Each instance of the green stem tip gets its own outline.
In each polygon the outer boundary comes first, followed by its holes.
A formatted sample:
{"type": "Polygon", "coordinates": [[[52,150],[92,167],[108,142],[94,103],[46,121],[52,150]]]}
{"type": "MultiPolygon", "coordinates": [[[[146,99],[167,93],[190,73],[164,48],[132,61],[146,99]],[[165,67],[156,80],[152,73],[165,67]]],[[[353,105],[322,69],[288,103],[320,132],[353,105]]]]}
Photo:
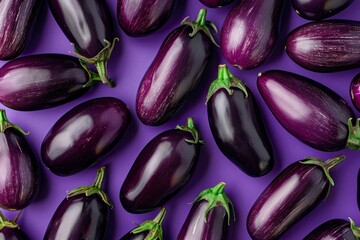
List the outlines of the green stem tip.
{"type": "Polygon", "coordinates": [[[13,128],[20,132],[21,133],[28,136],[29,132],[26,132],[20,128],[20,127],[10,122],[7,117],[6,112],[4,109],[0,109],[0,131],[3,132],[7,129],[9,128],[13,128]]]}
{"type": "Polygon", "coordinates": [[[14,228],[18,229],[20,228],[18,224],[16,222],[18,218],[21,213],[21,211],[17,214],[14,220],[9,220],[5,218],[1,211],[0,212],[0,231],[1,231],[5,228],[11,228],[16,229],[14,228]]]}
{"type": "Polygon", "coordinates": [[[350,118],[348,120],[348,137],[346,147],[350,149],[359,150],[360,150],[360,118],[358,119],[356,119],[355,124],[353,124],[353,120],[354,119],[350,118]]]}
{"type": "Polygon", "coordinates": [[[199,134],[199,133],[195,126],[194,120],[192,117],[188,117],[187,120],[187,124],[188,125],[184,126],[177,125],[176,128],[177,129],[184,131],[190,132],[192,134],[193,138],[194,139],[186,139],[185,141],[191,144],[204,144],[204,140],[201,140],[199,134]]]}
{"type": "Polygon", "coordinates": [[[162,240],[163,236],[162,223],[166,215],[166,210],[165,208],[161,208],[161,209],[157,216],[152,220],[145,221],[136,228],[131,231],[131,233],[136,234],[148,231],[148,233],[145,239],[146,240],[162,240]]]}
{"type": "Polygon", "coordinates": [[[358,239],[360,238],[360,226],[356,226],[354,221],[349,217],[350,225],[350,227],[353,233],[357,240],[358,239]]]}

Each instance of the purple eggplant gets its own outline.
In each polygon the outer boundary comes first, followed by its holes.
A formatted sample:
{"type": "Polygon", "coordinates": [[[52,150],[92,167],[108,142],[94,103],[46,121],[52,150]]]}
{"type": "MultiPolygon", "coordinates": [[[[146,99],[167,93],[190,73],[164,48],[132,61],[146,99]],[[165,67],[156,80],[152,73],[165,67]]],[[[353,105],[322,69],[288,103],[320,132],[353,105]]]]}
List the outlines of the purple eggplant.
{"type": "Polygon", "coordinates": [[[213,8],[223,7],[232,3],[233,2],[235,1],[233,0],[200,0],[201,3],[208,7],[213,8]]]}
{"type": "Polygon", "coordinates": [[[16,216],[14,220],[10,220],[6,219],[0,211],[0,239],[5,240],[30,240],[30,239],[23,230],[22,231],[17,223],[16,224],[17,218],[18,218],[20,213],[16,216]]]}
{"type": "Polygon", "coordinates": [[[257,81],[258,89],[264,100],[276,118],[287,131],[304,143],[316,149],[323,151],[335,151],[343,149],[346,147],[352,149],[360,149],[360,132],[359,119],[354,126],[353,123],[354,113],[350,107],[344,99],[332,90],[321,84],[305,77],[293,73],[277,70],[274,70],[259,74],[257,81]]]}
{"type": "Polygon", "coordinates": [[[358,111],[360,111],[360,74],[357,74],[353,79],[350,85],[350,93],[352,101],[353,104],[358,111]]]}
{"type": "Polygon", "coordinates": [[[212,134],[219,148],[223,154],[248,175],[256,177],[264,175],[272,169],[274,162],[272,147],[269,139],[261,116],[252,92],[245,85],[242,81],[232,75],[226,65],[219,65],[218,78],[211,84],[207,98],[207,106],[209,122],[212,134]]]}
{"type": "Polygon", "coordinates": [[[346,70],[360,67],[360,56],[359,52],[360,44],[360,21],[342,20],[323,20],[325,21],[307,23],[293,30],[288,36],[286,42],[286,51],[290,58],[299,65],[309,70],[319,72],[330,72],[346,70]]]}
{"type": "Polygon", "coordinates": [[[281,14],[285,1],[283,0],[242,0],[229,12],[222,26],[220,40],[220,47],[225,58],[233,65],[242,70],[255,68],[262,64],[270,55],[275,45],[278,35],[279,23],[281,18],[281,14]]]}
{"type": "Polygon", "coordinates": [[[36,197],[39,191],[40,183],[40,167],[36,156],[31,147],[25,138],[26,133],[19,127],[8,121],[5,110],[0,109],[0,207],[9,210],[18,210],[27,207],[36,197]]]}
{"type": "Polygon", "coordinates": [[[247,229],[250,236],[253,240],[268,240],[277,239],[287,230],[302,218],[309,213],[327,197],[334,182],[328,171],[345,159],[344,155],[339,156],[325,161],[313,157],[309,157],[303,160],[293,163],[287,167],[273,180],[261,194],[250,209],[247,219],[247,229]]]}
{"type": "Polygon", "coordinates": [[[70,101],[86,93],[90,88],[94,80],[100,80],[99,75],[88,68],[76,58],[70,56],[58,54],[41,54],[17,58],[6,63],[0,70],[0,102],[4,105],[13,109],[26,111],[33,110],[38,110],[53,107],[70,101]]]}
{"type": "Polygon", "coordinates": [[[142,36],[150,33],[156,30],[162,26],[166,22],[170,15],[172,11],[175,0],[142,0],[134,2],[131,0],[117,0],[117,16],[118,22],[120,26],[127,35],[134,37],[142,36]]]}
{"type": "Polygon", "coordinates": [[[350,217],[350,222],[342,219],[333,219],[326,222],[322,224],[315,229],[304,238],[304,240],[355,240],[359,239],[360,235],[360,228],[355,226],[355,224],[351,218],[350,217]]]}
{"type": "Polygon", "coordinates": [[[47,0],[48,4],[53,15],[56,21],[68,39],[74,46],[76,54],[80,59],[89,64],[93,64],[97,70],[103,83],[110,85],[111,87],[115,84],[107,77],[107,62],[110,58],[115,42],[119,39],[114,37],[114,26],[110,12],[104,0],[89,0],[85,1],[81,0],[47,0]]]}
{"type": "Polygon", "coordinates": [[[233,205],[224,190],[226,184],[222,182],[215,186],[216,187],[206,189],[200,193],[198,197],[194,200],[193,205],[177,237],[177,240],[227,240],[228,226],[230,224],[230,206],[233,213],[235,213],[233,205]]]}
{"type": "Polygon", "coordinates": [[[94,164],[103,156],[114,148],[126,131],[129,125],[131,117],[128,109],[124,102],[116,98],[110,97],[103,97],[90,100],[82,103],[73,108],[61,117],[50,130],[43,141],[41,147],[41,154],[43,162],[54,174],[61,176],[65,176],[74,174],[94,164]]]}
{"type": "Polygon", "coordinates": [[[163,236],[162,223],[165,217],[166,213],[166,209],[162,208],[159,213],[153,220],[149,220],[144,222],[120,238],[120,240],[162,240],[163,236]]]}
{"type": "Polygon", "coordinates": [[[187,126],[178,126],[174,129],[163,132],[152,139],[142,150],[135,161],[124,181],[119,194],[122,205],[126,211],[133,213],[142,213],[152,211],[162,206],[181,191],[190,179],[194,171],[199,158],[201,146],[203,143],[195,126],[192,118],[188,118],[187,122],[187,126]]]}
{"type": "Polygon", "coordinates": [[[105,167],[98,169],[96,178],[92,186],[85,186],[74,189],[68,193],[67,197],[61,202],[51,219],[45,234],[44,239],[48,240],[59,239],[94,239],[98,240],[105,239],[105,235],[110,216],[110,209],[113,207],[109,200],[107,194],[102,189],[105,171],[105,167]]]}
{"type": "Polygon", "coordinates": [[[2,60],[6,60],[14,58],[20,54],[23,50],[25,46],[26,42],[28,38],[30,29],[33,23],[38,10],[41,4],[41,0],[2,0],[0,3],[0,59],[2,60]]]}
{"type": "Polygon", "coordinates": [[[297,14],[298,14],[302,17],[309,20],[319,20],[327,18],[332,16],[338,13],[348,7],[355,0],[306,0],[308,1],[300,0],[292,0],[292,4],[297,14]]]}
{"type": "Polygon", "coordinates": [[[154,126],[163,124],[171,118],[182,106],[198,84],[210,58],[211,41],[215,42],[207,26],[210,26],[217,30],[214,24],[206,20],[206,9],[201,9],[195,22],[186,21],[187,17],[182,23],[182,26],[171,32],[166,38],[152,63],[145,74],[141,82],[137,93],[136,104],[136,111],[139,118],[144,124],[154,126]]]}

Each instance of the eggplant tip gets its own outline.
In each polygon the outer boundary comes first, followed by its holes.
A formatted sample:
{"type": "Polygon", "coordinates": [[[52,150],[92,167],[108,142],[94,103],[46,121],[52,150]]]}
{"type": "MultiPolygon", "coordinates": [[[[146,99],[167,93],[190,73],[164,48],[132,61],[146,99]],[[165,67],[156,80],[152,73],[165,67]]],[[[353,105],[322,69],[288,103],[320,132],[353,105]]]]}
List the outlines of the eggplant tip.
{"type": "Polygon", "coordinates": [[[262,73],[260,71],[258,74],[258,77],[261,77],[262,75],[262,73]]]}

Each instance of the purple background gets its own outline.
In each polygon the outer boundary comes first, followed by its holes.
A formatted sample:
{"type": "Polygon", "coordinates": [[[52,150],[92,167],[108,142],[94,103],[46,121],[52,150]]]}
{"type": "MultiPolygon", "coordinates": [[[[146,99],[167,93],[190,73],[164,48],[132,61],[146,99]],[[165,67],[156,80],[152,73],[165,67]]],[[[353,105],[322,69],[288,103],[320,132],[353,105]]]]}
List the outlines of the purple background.
{"type": "MultiPolygon", "coordinates": [[[[105,96],[113,96],[121,99],[128,104],[133,118],[130,128],[116,148],[94,166],[75,175],[67,177],[60,177],[51,173],[41,162],[43,177],[40,195],[31,205],[24,210],[18,222],[31,239],[42,239],[48,224],[56,208],[66,195],[66,191],[84,185],[92,185],[97,167],[108,165],[105,185],[105,189],[114,205],[112,212],[108,239],[117,239],[143,221],[154,217],[158,212],[137,215],[127,213],[121,206],[118,195],[122,183],[134,160],[147,142],[162,131],[173,128],[178,124],[184,124],[188,116],[193,116],[203,138],[206,142],[201,153],[201,157],[195,173],[184,190],[164,206],[169,210],[164,222],[164,239],[175,239],[190,209],[189,203],[204,189],[213,186],[222,181],[227,183],[226,191],[236,207],[236,221],[231,224],[229,239],[250,239],[246,229],[246,218],[249,210],[258,196],[277,174],[292,162],[311,156],[327,159],[343,153],[348,158],[331,172],[336,184],[328,198],[322,204],[283,235],[282,239],[301,239],[314,228],[325,221],[334,218],[344,218],[351,217],[360,225],[360,218],[356,201],[356,185],[357,173],[360,166],[360,152],[350,150],[328,153],[315,150],[298,141],[281,127],[264,103],[256,87],[257,73],[272,69],[281,69],[301,74],[325,84],[343,97],[350,103],[349,86],[352,79],[360,70],[354,70],[329,74],[315,73],[302,69],[289,59],[284,50],[284,43],[287,33],[296,27],[309,21],[299,17],[288,2],[286,7],[281,27],[281,35],[274,52],[264,65],[256,69],[248,71],[241,71],[233,67],[229,68],[233,74],[243,80],[252,91],[257,99],[265,119],[275,153],[276,164],[273,170],[262,178],[253,178],[246,175],[222,155],[212,138],[207,118],[205,99],[209,85],[216,77],[218,63],[227,63],[221,55],[220,50],[213,48],[213,56],[200,85],[185,106],[172,120],[160,127],[145,126],[137,119],[135,111],[135,97],[138,86],[144,74],[157,52],[163,40],[170,31],[178,26],[182,19],[187,16],[194,20],[200,8],[205,7],[197,0],[177,0],[172,16],[160,30],[148,36],[140,38],[127,37],[116,24],[117,33],[120,38],[108,67],[110,75],[118,85],[113,89],[100,84],[80,99],[52,109],[30,112],[20,112],[6,108],[9,119],[31,133],[27,138],[38,155],[42,140],[55,121],[76,105],[89,99],[105,96]]],[[[44,6],[29,43],[22,55],[41,53],[68,53],[71,46],[54,20],[48,9],[44,6]]],[[[208,9],[208,19],[212,21],[220,28],[225,17],[231,6],[220,9],[208,9]]],[[[347,9],[333,18],[359,20],[360,1],[356,1],[347,9]]],[[[114,22],[116,14],[116,0],[105,0],[109,4],[114,22]]],[[[4,211],[5,217],[12,218],[17,213],[4,211]]],[[[215,37],[219,43],[219,33],[215,37]]],[[[358,118],[359,113],[354,109],[358,118]]]]}

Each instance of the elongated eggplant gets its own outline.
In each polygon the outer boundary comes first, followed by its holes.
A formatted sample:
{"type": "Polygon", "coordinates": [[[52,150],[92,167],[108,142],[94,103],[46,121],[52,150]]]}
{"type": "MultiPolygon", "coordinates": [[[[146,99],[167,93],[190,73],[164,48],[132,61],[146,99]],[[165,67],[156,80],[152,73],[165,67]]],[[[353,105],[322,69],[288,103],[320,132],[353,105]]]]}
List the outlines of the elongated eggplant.
{"type": "Polygon", "coordinates": [[[276,239],[280,236],[293,225],[310,212],[327,197],[334,182],[329,174],[329,170],[345,159],[344,155],[339,156],[325,161],[313,157],[309,157],[303,160],[293,163],[287,167],[273,180],[261,194],[250,209],[247,219],[247,229],[250,236],[253,240],[261,240],[265,239],[269,240],[276,239]]]}
{"type": "Polygon", "coordinates": [[[223,154],[248,175],[256,177],[264,175],[272,169],[274,162],[272,147],[265,128],[263,121],[252,93],[245,85],[242,81],[232,75],[226,65],[219,65],[218,78],[211,84],[207,98],[207,106],[209,122],[212,134],[219,148],[223,154]]]}
{"type": "Polygon", "coordinates": [[[224,56],[231,64],[242,70],[255,68],[262,64],[270,55],[275,45],[277,39],[280,19],[285,0],[243,0],[238,2],[228,14],[224,22],[221,30],[220,43],[221,49],[224,56]]]}
{"type": "Polygon", "coordinates": [[[233,214],[235,214],[233,204],[224,191],[226,184],[222,182],[215,186],[216,187],[206,189],[200,193],[198,197],[194,200],[193,205],[177,237],[177,240],[227,240],[228,225],[230,225],[231,209],[233,214]]]}
{"type": "Polygon", "coordinates": [[[235,1],[233,0],[201,0],[199,1],[208,7],[213,8],[223,7],[235,1]]]}
{"type": "Polygon", "coordinates": [[[17,210],[22,209],[29,205],[36,197],[39,191],[40,183],[40,167],[35,154],[24,136],[26,134],[20,127],[8,121],[5,110],[0,109],[0,188],[0,207],[9,210],[17,210]]]}
{"type": "Polygon", "coordinates": [[[293,73],[277,70],[274,70],[259,74],[257,81],[258,88],[265,102],[281,125],[291,134],[304,143],[316,149],[323,151],[335,151],[343,149],[346,147],[352,149],[360,149],[360,132],[359,119],[353,127],[352,121],[354,114],[352,110],[343,98],[333,91],[325,86],[308,78],[293,73]]]}
{"type": "Polygon", "coordinates": [[[102,189],[105,171],[105,167],[97,169],[97,175],[94,183],[90,186],[85,186],[74,189],[68,193],[67,197],[61,202],[50,221],[43,239],[49,240],[58,239],[96,239],[98,240],[105,239],[105,235],[110,216],[110,209],[113,207],[106,193],[102,189]]]}
{"type": "Polygon", "coordinates": [[[120,238],[120,240],[162,240],[163,236],[162,223],[165,217],[166,213],[166,209],[162,208],[159,213],[153,220],[149,220],[144,222],[120,238]]]}
{"type": "Polygon", "coordinates": [[[103,156],[114,148],[124,134],[128,127],[131,119],[129,111],[124,102],[116,98],[110,97],[103,97],[90,100],[82,103],[71,109],[56,122],[47,134],[41,145],[41,154],[43,162],[54,174],[61,176],[65,176],[74,174],[96,163],[103,156]]]}
{"type": "Polygon", "coordinates": [[[115,43],[118,39],[114,37],[114,26],[109,9],[104,0],[89,0],[85,1],[79,0],[48,0],[48,4],[53,15],[56,21],[70,42],[74,45],[76,55],[82,60],[87,63],[95,65],[102,81],[112,87],[114,84],[107,74],[107,62],[109,59],[115,43]]]}
{"type": "Polygon", "coordinates": [[[150,33],[156,30],[162,26],[166,22],[170,15],[172,11],[175,0],[142,0],[135,2],[131,0],[117,0],[117,16],[118,22],[120,26],[127,35],[135,37],[142,36],[150,33]]]}
{"type": "Polygon", "coordinates": [[[151,140],[143,149],[138,156],[125,179],[122,186],[119,194],[122,205],[126,211],[133,213],[142,213],[152,211],[162,206],[168,201],[182,190],[190,179],[194,171],[200,155],[200,147],[203,143],[195,126],[192,118],[188,118],[187,122],[187,126],[177,126],[176,129],[169,130],[161,133],[151,140]]]}
{"type": "Polygon", "coordinates": [[[211,41],[215,42],[207,26],[210,26],[216,29],[214,24],[206,20],[206,9],[201,9],[195,22],[186,21],[187,18],[182,22],[182,26],[174,30],[166,37],[155,58],[145,74],[141,82],[137,92],[136,103],[136,111],[139,118],[145,125],[161,125],[170,119],[182,106],[198,84],[209,60],[210,54],[211,41]]]}
{"type": "Polygon", "coordinates": [[[25,1],[19,0],[2,0],[0,3],[0,59],[2,60],[6,60],[14,58],[20,54],[23,50],[27,41],[30,29],[34,21],[34,19],[38,9],[40,8],[41,0],[29,0],[25,1]]]}
{"type": "Polygon", "coordinates": [[[19,226],[16,222],[18,217],[19,217],[19,213],[14,220],[10,220],[5,218],[1,211],[0,212],[0,239],[5,240],[30,240],[30,239],[22,229],[21,230],[19,226]]]}
{"type": "Polygon", "coordinates": [[[342,219],[333,219],[326,222],[322,224],[315,229],[304,238],[304,240],[324,240],[328,239],[335,240],[355,240],[359,239],[360,235],[360,228],[355,226],[355,225],[354,221],[350,218],[350,222],[342,219]]]}
{"type": "Polygon", "coordinates": [[[350,94],[352,102],[355,107],[359,112],[360,110],[360,74],[357,74],[353,79],[350,85],[350,94]]]}
{"type": "Polygon", "coordinates": [[[360,21],[340,20],[323,20],[325,21],[307,23],[293,30],[288,36],[286,42],[286,51],[290,58],[299,65],[309,70],[319,72],[330,72],[346,70],[360,67],[360,56],[359,52],[360,44],[360,21]]]}

